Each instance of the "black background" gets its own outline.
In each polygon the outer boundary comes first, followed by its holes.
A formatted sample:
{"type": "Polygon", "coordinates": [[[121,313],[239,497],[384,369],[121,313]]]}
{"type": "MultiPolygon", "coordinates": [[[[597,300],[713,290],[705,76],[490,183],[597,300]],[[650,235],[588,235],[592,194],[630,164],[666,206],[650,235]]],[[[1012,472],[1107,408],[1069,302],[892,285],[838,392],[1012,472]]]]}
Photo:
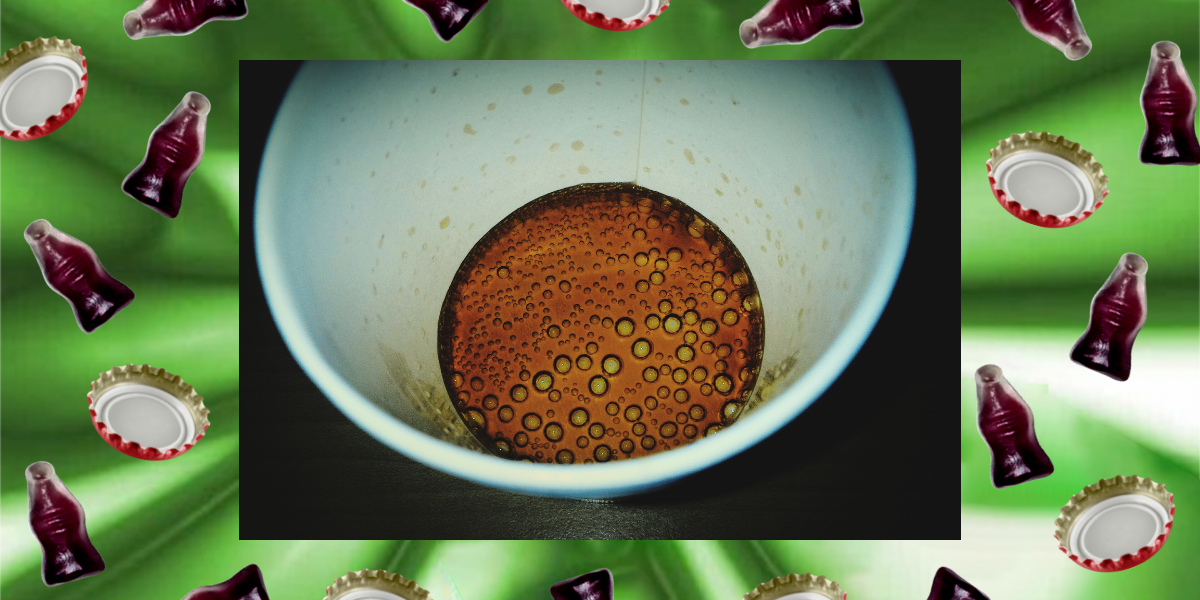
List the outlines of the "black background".
{"type": "MultiPolygon", "coordinates": [[[[948,109],[939,90],[959,90],[959,62],[889,62],[908,109],[917,156],[918,188],[912,240],[895,291],[879,322],[855,359],[818,401],[777,433],[737,456],[655,492],[604,503],[530,497],[484,487],[426,467],[372,439],[338,411],[300,369],[282,341],[266,305],[253,252],[242,253],[249,284],[242,291],[242,362],[246,372],[241,419],[241,539],[516,539],[569,538],[959,539],[959,415],[957,393],[938,384],[939,365],[923,357],[940,354],[931,344],[934,324],[944,320],[946,306],[933,300],[953,272],[942,258],[947,234],[934,211],[953,214],[958,201],[957,151],[946,153],[941,142],[958,130],[958,113],[948,109]],[[946,161],[954,167],[949,174],[935,168],[946,161]]],[[[241,188],[245,197],[256,191],[258,169],[270,124],[299,63],[241,61],[241,188]]],[[[252,203],[243,203],[243,221],[252,221],[252,203]]]]}

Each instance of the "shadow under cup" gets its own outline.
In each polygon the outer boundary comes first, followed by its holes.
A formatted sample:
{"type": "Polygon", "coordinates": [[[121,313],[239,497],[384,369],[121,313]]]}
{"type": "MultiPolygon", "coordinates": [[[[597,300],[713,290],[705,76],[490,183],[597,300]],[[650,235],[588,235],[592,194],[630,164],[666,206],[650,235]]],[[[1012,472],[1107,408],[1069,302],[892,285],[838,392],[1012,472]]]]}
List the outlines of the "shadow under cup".
{"type": "Polygon", "coordinates": [[[268,303],[287,344],[304,370],[340,410],[375,438],[425,465],[484,484],[530,494],[582,498],[609,498],[651,489],[735,455],[785,425],[824,391],[858,351],[885,305],[903,260],[911,224],[915,183],[911,140],[904,108],[883,63],[767,62],[506,62],[308,63],[300,70],[276,118],[263,162],[256,208],[256,248],[268,303]],[[584,182],[631,182],[681,200],[717,225],[742,253],[759,288],[766,332],[762,369],[747,409],[735,424],[705,439],[651,456],[602,464],[522,464],[483,453],[449,401],[437,359],[437,325],[443,299],[461,261],[488,230],[517,208],[548,193],[584,182]]]}

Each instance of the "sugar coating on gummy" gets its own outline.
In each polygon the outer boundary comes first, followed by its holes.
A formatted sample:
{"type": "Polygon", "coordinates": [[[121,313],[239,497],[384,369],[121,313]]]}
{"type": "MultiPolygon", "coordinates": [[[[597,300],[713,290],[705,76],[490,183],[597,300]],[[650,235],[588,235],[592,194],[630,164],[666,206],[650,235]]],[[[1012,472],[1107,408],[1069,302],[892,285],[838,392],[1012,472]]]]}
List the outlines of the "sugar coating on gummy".
{"type": "Polygon", "coordinates": [[[1175,165],[1200,165],[1200,147],[1195,128],[1194,117],[1197,107],[1197,95],[1183,64],[1178,45],[1168,41],[1161,41],[1153,45],[1146,79],[1141,96],[1141,104],[1146,123],[1146,129],[1140,148],[1139,158],[1143,164],[1175,165]]]}
{"type": "Polygon", "coordinates": [[[613,600],[614,588],[614,582],[611,572],[607,569],[601,569],[570,579],[559,582],[551,587],[551,594],[554,600],[613,600]]]}
{"type": "Polygon", "coordinates": [[[1079,60],[1090,52],[1092,45],[1087,35],[1073,0],[1009,0],[1025,29],[1031,34],[1062,52],[1069,60],[1079,60]]]}
{"type": "Polygon", "coordinates": [[[1007,380],[997,365],[985,365],[976,371],[978,410],[978,427],[992,454],[992,480],[994,487],[1001,488],[1048,476],[1053,473],[1053,465],[1037,440],[1032,410],[1007,380]]]}
{"type": "Polygon", "coordinates": [[[408,4],[420,10],[425,14],[439,39],[447,43],[460,33],[486,6],[488,0],[403,0],[408,4]]]}
{"type": "Polygon", "coordinates": [[[248,15],[246,0],[147,0],[125,15],[123,23],[126,34],[132,39],[170,35],[185,35],[193,32],[208,22],[216,20],[240,20],[248,15]]]}
{"type": "Polygon", "coordinates": [[[269,600],[267,592],[260,569],[254,564],[250,564],[225,582],[196,588],[184,596],[182,600],[269,600]]]}
{"type": "Polygon", "coordinates": [[[1144,258],[1136,254],[1126,253],[1121,259],[1106,282],[1093,298],[1088,325],[1083,335],[1077,340],[1070,353],[1071,361],[1120,381],[1125,381],[1130,377],[1132,348],[1136,337],[1146,321],[1147,309],[1145,278],[1148,266],[1144,258]]]}
{"type": "Polygon", "coordinates": [[[576,17],[593,26],[612,31],[629,31],[641,28],[653,21],[669,6],[669,0],[562,0],[563,5],[576,17]]]}
{"type": "Polygon", "coordinates": [[[940,567],[936,573],[928,600],[989,600],[988,596],[951,570],[945,567],[940,567]]]}
{"type": "Polygon", "coordinates": [[[144,160],[123,180],[122,191],[168,218],[175,218],[180,211],[184,188],[190,176],[199,165],[203,157],[207,118],[211,105],[205,96],[196,92],[189,92],[162,123],[151,132],[144,160]]]}
{"type": "Polygon", "coordinates": [[[29,513],[31,528],[38,540],[43,552],[42,573],[43,582],[48,586],[53,586],[100,573],[105,569],[104,561],[88,537],[83,507],[57,476],[53,466],[47,462],[35,462],[27,468],[26,475],[29,499],[29,513]]]}
{"type": "Polygon", "coordinates": [[[129,288],[113,277],[105,270],[94,251],[86,244],[56,229],[47,221],[43,219],[32,222],[25,231],[24,236],[34,254],[47,285],[70,303],[79,327],[86,333],[90,333],[105,323],[132,301],[134,294],[129,288]]]}
{"type": "Polygon", "coordinates": [[[743,22],[739,29],[740,38],[747,48],[781,44],[796,44],[805,43],[827,29],[850,29],[860,27],[864,21],[858,0],[770,0],[758,13],[743,22]]]}

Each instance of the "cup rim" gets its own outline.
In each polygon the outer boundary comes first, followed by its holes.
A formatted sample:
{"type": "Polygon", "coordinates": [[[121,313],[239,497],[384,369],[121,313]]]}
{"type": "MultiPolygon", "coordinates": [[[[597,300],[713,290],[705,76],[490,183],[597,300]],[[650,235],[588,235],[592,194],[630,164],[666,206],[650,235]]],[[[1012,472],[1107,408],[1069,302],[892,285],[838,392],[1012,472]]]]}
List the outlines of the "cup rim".
{"type": "MultiPolygon", "coordinates": [[[[282,264],[275,242],[278,238],[275,215],[282,164],[272,158],[282,151],[273,126],[260,164],[254,211],[255,251],[264,294],[277,329],[297,363],[334,406],[373,438],[418,462],[454,476],[488,486],[526,494],[553,497],[599,499],[629,495],[657,488],[730,458],[771,435],[801,413],[829,387],[859,351],[886,307],[906,256],[915,205],[916,178],[910,122],[902,111],[903,152],[897,155],[907,166],[894,219],[887,223],[875,272],[856,309],[829,347],[799,379],[779,395],[711,438],[703,438],[673,450],[635,459],[596,464],[533,464],[505,459],[464,449],[430,436],[387,413],[357,391],[321,355],[309,331],[304,328],[293,298],[286,293],[282,264]]],[[[904,112],[902,100],[893,85],[892,92],[904,112]]]]}

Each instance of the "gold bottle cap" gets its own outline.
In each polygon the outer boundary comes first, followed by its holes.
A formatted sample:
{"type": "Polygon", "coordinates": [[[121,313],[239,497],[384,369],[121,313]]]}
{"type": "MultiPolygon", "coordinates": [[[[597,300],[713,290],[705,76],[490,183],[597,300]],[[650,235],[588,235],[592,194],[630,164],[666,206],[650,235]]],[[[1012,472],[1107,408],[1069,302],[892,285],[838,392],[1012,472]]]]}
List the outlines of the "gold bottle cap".
{"type": "Polygon", "coordinates": [[[836,582],[830,580],[823,576],[815,576],[807,573],[802,575],[792,574],[785,577],[777,577],[760,585],[744,596],[744,600],[775,600],[783,598],[790,600],[846,600],[846,594],[836,582]]]}
{"type": "Polygon", "coordinates": [[[198,394],[178,376],[159,368],[133,364],[114,368],[99,375],[88,395],[90,412],[97,431],[110,445],[127,455],[148,460],[163,460],[175,457],[189,450],[204,434],[209,425],[208,417],[209,411],[198,394]]]}
{"type": "Polygon", "coordinates": [[[81,49],[70,42],[53,37],[24,42],[0,56],[0,137],[19,141],[39,138],[59,128],[74,115],[86,94],[87,84],[87,67],[81,49]]]}
{"type": "Polygon", "coordinates": [[[1091,153],[1083,150],[1079,144],[1045,132],[1028,132],[1010,136],[991,151],[991,157],[987,162],[990,183],[994,196],[1009,213],[1028,223],[1050,228],[1071,226],[1085,219],[1101,206],[1108,192],[1107,178],[1091,153]]]}
{"type": "Polygon", "coordinates": [[[327,588],[325,600],[430,600],[429,592],[419,587],[416,583],[406,579],[399,575],[380,570],[363,569],[357,572],[350,572],[336,580],[334,584],[327,588]]]}
{"type": "Polygon", "coordinates": [[[1064,506],[1055,522],[1055,537],[1060,541],[1059,548],[1074,562],[1092,571],[1109,572],[1124,570],[1145,562],[1163,546],[1172,529],[1174,512],[1173,497],[1163,485],[1135,475],[1130,477],[1120,476],[1087,486],[1064,506]]]}
{"type": "Polygon", "coordinates": [[[581,20],[596,27],[612,31],[628,31],[640,28],[648,24],[658,17],[670,5],[668,0],[581,0],[562,0],[563,5],[574,15],[581,20]]]}

